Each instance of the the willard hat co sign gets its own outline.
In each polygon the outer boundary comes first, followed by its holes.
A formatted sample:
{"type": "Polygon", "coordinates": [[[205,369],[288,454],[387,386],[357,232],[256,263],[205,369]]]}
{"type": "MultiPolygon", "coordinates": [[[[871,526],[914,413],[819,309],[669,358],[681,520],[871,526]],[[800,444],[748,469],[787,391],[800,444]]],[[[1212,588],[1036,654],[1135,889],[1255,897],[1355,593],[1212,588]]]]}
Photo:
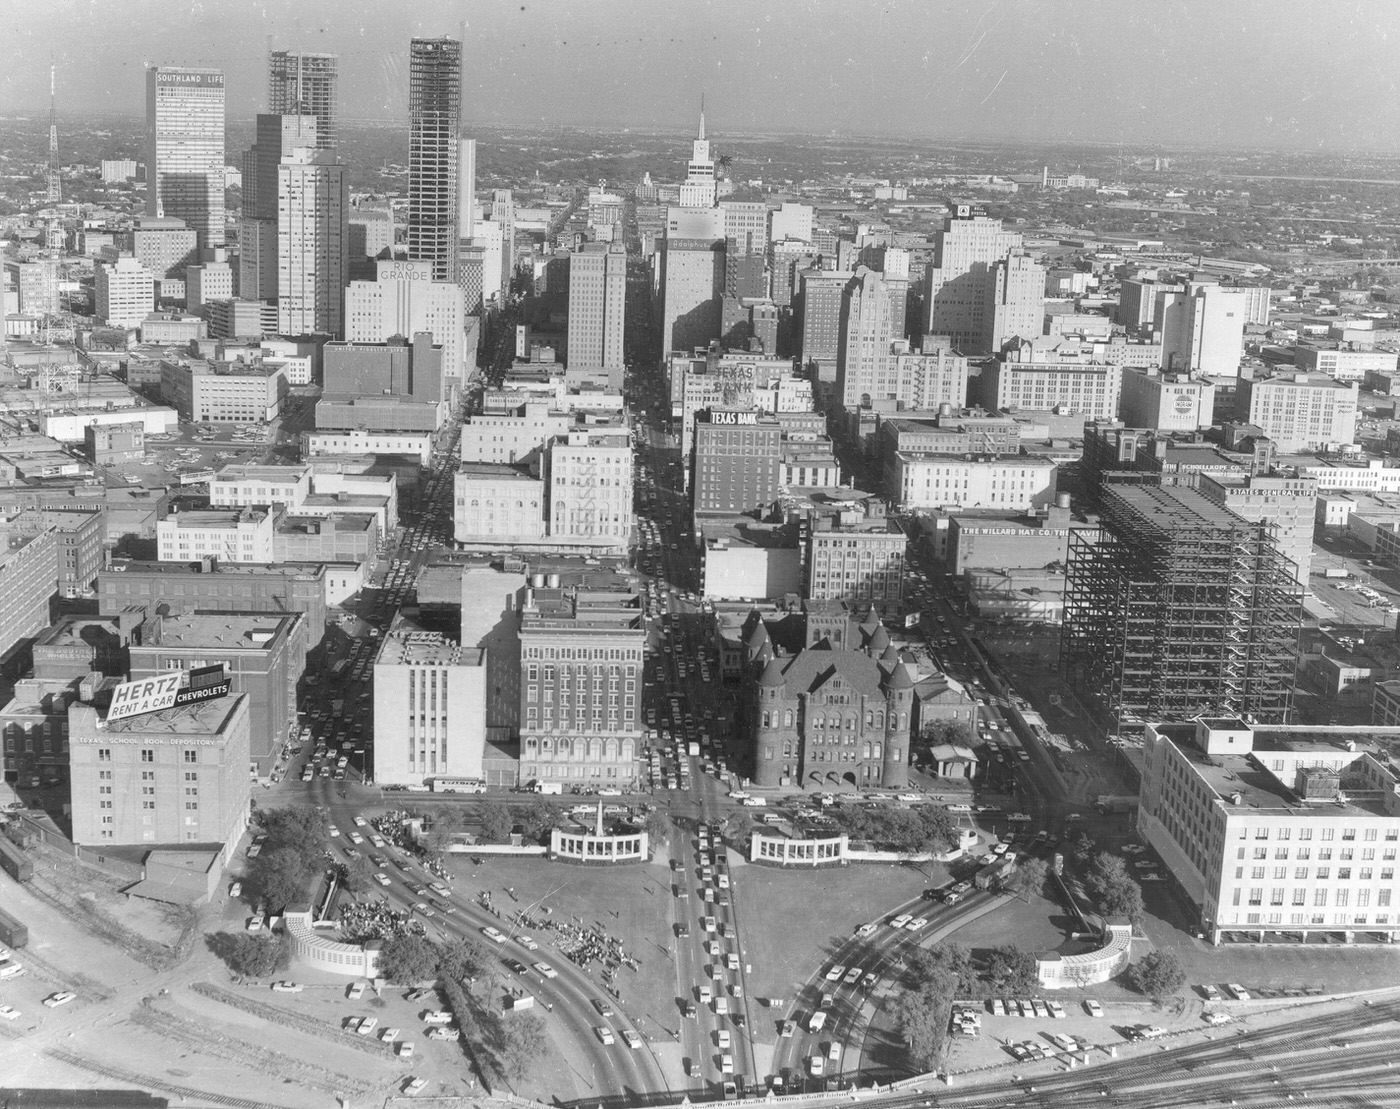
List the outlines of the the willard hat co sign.
{"type": "Polygon", "coordinates": [[[230,683],[221,665],[193,669],[188,675],[183,671],[176,671],[121,684],[113,689],[111,701],[105,719],[109,721],[128,718],[157,712],[181,705],[200,702],[226,696],[230,690],[230,683]]]}

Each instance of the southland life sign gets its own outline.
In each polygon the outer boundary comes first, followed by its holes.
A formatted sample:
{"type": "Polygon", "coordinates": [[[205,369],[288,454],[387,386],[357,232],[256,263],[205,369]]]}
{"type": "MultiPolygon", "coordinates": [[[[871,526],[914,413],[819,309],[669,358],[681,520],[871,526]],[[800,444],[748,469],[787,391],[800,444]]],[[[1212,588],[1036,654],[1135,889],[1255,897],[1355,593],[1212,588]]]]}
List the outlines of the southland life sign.
{"type": "Polygon", "coordinates": [[[231,684],[221,664],[184,671],[175,671],[121,684],[113,689],[111,701],[105,719],[111,721],[149,714],[180,706],[223,697],[230,692],[231,684]]]}

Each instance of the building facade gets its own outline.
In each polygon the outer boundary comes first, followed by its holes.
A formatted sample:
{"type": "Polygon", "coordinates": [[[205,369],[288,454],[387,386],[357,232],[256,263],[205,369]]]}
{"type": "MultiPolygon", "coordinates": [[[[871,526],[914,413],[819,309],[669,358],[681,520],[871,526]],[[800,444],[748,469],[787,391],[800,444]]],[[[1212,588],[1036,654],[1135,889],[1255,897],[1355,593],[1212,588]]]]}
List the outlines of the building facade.
{"type": "Polygon", "coordinates": [[[905,508],[991,508],[1015,511],[1024,511],[1051,503],[1056,492],[1057,464],[1048,458],[1025,456],[1001,458],[980,456],[962,457],[948,455],[912,454],[899,451],[885,458],[885,469],[888,496],[905,508]]]}
{"type": "Polygon", "coordinates": [[[782,486],[782,427],[774,420],[760,420],[758,413],[712,408],[696,423],[694,456],[691,481],[695,513],[743,513],[766,507],[777,498],[782,486]]]}
{"type": "Polygon", "coordinates": [[[565,786],[628,788],[637,781],[643,732],[641,711],[643,667],[647,633],[636,594],[576,587],[556,589],[535,587],[528,595],[520,615],[521,684],[520,733],[520,782],[559,782],[565,786]]]}
{"type": "Polygon", "coordinates": [[[223,70],[155,65],[147,70],[146,153],[147,215],[177,217],[196,233],[200,250],[225,244],[225,91],[223,70]]]}
{"type": "Polygon", "coordinates": [[[204,558],[215,558],[229,562],[273,563],[274,518],[271,511],[248,508],[215,510],[195,510],[172,514],[157,523],[158,557],[160,561],[197,561],[204,558]]]}
{"type": "Polygon", "coordinates": [[[620,245],[592,244],[570,255],[568,304],[567,357],[569,368],[600,369],[620,373],[624,364],[625,311],[627,290],[627,259],[625,248],[620,245]]]}
{"type": "Polygon", "coordinates": [[[226,861],[247,825],[250,799],[248,698],[230,696],[114,721],[104,720],[94,706],[78,703],[68,709],[69,767],[72,807],[72,837],[75,844],[96,848],[124,845],[220,845],[226,861]]]}
{"type": "Polygon", "coordinates": [[[268,111],[275,115],[310,115],[316,119],[316,146],[321,149],[335,148],[338,138],[338,54],[283,50],[270,52],[269,59],[268,111]]]}
{"type": "Polygon", "coordinates": [[[1138,832],[1165,863],[1199,915],[1195,925],[1212,942],[1333,943],[1363,940],[1393,943],[1400,928],[1400,893],[1395,878],[1400,840],[1400,782],[1386,754],[1356,742],[1317,737],[1278,739],[1238,718],[1211,718],[1175,723],[1149,723],[1144,730],[1142,781],[1137,820],[1138,832]]]}
{"type": "Polygon", "coordinates": [[[1300,373],[1257,379],[1241,378],[1236,397],[1236,410],[1239,418],[1259,428],[1282,453],[1322,450],[1355,442],[1359,387],[1354,383],[1344,384],[1324,375],[1300,373]]]}
{"type": "Polygon", "coordinates": [[[431,262],[433,280],[456,282],[459,235],[459,190],[461,115],[461,42],[447,38],[415,38],[410,43],[409,78],[410,150],[408,196],[407,245],[410,260],[431,262]]]}
{"type": "Polygon", "coordinates": [[[625,550],[632,534],[633,512],[633,476],[631,439],[627,429],[575,430],[552,441],[547,456],[549,535],[553,539],[582,540],[625,550]]]}
{"type": "Polygon", "coordinates": [[[374,665],[374,776],[377,783],[422,786],[438,776],[482,778],[486,731],[487,675],[485,651],[463,648],[439,632],[428,631],[400,617],[387,633],[374,665]]]}
{"type": "Polygon", "coordinates": [[[279,332],[292,336],[316,333],[339,337],[344,332],[344,302],[348,260],[348,169],[329,151],[298,148],[282,159],[278,169],[277,281],[279,332]]]}

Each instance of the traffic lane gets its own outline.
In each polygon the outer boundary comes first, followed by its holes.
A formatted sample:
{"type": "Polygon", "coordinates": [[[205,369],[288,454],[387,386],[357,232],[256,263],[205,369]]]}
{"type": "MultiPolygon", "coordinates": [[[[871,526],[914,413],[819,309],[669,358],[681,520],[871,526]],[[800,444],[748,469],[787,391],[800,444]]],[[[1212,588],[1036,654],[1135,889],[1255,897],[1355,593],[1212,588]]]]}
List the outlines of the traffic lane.
{"type": "MultiPolygon", "coordinates": [[[[505,966],[504,959],[517,956],[496,950],[500,965],[502,990],[519,980],[543,1003],[550,1002],[560,1023],[573,1038],[593,1066],[596,1075],[600,1067],[609,1078],[614,1092],[624,1092],[626,1082],[639,1080],[637,1072],[619,1065],[615,1050],[601,1045],[593,1031],[594,1025],[604,1023],[586,997],[581,1004],[578,994],[554,996],[540,985],[548,981],[532,965],[532,961],[547,961],[559,970],[557,961],[544,959],[515,944],[525,957],[517,959],[529,968],[528,977],[517,976],[505,966]]],[[[413,916],[445,938],[454,936],[474,940],[489,952],[496,946],[482,934],[482,928],[505,923],[450,887],[447,900],[457,911],[448,915],[435,911],[432,917],[413,916]]],[[[387,844],[383,854],[395,864],[394,869],[385,871],[392,878],[389,887],[378,887],[381,897],[405,910],[424,899],[414,891],[436,880],[418,862],[396,847],[387,844]],[[408,863],[411,869],[405,870],[400,863],[408,863]]],[[[628,1055],[637,1054],[627,1049],[619,1036],[618,1043],[628,1055]]],[[[567,962],[560,953],[557,959],[567,962]]]]}

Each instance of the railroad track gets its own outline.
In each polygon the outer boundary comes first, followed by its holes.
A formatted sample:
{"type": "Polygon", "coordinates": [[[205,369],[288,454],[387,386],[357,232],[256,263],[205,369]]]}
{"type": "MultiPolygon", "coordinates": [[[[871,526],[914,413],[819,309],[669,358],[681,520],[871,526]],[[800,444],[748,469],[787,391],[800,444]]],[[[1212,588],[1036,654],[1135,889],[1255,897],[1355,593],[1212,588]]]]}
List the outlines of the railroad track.
{"type": "Polygon", "coordinates": [[[73,1067],[119,1082],[148,1090],[172,1094],[192,1104],[209,1104],[236,1109],[284,1109],[272,1103],[213,1093],[140,1074],[89,1059],[76,1053],[60,1048],[49,1048],[44,1052],[49,1057],[73,1067]]]}

